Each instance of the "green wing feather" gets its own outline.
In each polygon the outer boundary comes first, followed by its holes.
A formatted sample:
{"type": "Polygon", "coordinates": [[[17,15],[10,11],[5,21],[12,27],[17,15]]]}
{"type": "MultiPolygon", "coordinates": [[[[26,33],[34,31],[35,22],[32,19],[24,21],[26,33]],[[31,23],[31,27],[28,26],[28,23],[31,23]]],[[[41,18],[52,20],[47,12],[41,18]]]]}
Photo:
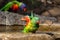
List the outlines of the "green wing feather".
{"type": "Polygon", "coordinates": [[[21,6],[23,3],[22,2],[14,1],[12,2],[15,3],[19,6],[21,6]]]}
{"type": "Polygon", "coordinates": [[[13,5],[13,2],[10,2],[2,8],[0,9],[6,11],[13,5]]]}
{"type": "Polygon", "coordinates": [[[19,7],[21,3],[17,1],[13,1],[11,2],[10,2],[7,4],[2,8],[0,10],[2,10],[7,11],[15,2],[19,7]]]}
{"type": "Polygon", "coordinates": [[[13,3],[16,3],[19,7],[20,2],[16,1],[13,1],[13,3]]]}

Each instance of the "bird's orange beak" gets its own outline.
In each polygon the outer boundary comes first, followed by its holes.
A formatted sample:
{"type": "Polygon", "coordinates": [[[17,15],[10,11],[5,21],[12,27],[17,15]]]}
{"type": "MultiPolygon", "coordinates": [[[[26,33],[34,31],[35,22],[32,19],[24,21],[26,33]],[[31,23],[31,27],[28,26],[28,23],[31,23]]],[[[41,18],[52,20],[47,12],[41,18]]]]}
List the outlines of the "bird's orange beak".
{"type": "Polygon", "coordinates": [[[25,21],[25,18],[21,18],[22,21],[25,21]]]}
{"type": "Polygon", "coordinates": [[[28,16],[26,16],[20,19],[23,21],[26,21],[30,18],[28,16]]]}

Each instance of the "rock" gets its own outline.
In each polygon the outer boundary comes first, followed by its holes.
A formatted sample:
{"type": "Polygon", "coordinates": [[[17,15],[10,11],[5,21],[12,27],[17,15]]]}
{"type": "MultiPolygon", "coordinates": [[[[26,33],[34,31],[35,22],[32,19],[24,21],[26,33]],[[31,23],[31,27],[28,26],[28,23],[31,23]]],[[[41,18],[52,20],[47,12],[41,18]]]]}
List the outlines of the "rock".
{"type": "Polygon", "coordinates": [[[20,15],[16,13],[13,13],[9,12],[11,13],[7,12],[1,12],[0,10],[0,24],[8,25],[19,24],[24,24],[24,22],[20,20],[23,16],[24,15],[20,15]]]}
{"type": "Polygon", "coordinates": [[[49,35],[45,34],[27,34],[15,33],[0,33],[0,39],[3,40],[54,40],[54,38],[49,35]]]}
{"type": "MultiPolygon", "coordinates": [[[[3,40],[54,40],[59,38],[60,40],[60,32],[50,32],[54,34],[53,36],[49,35],[44,33],[45,34],[41,33],[34,34],[30,33],[26,34],[19,32],[14,32],[10,33],[0,33],[0,39],[3,40]]],[[[48,33],[48,32],[47,31],[47,33],[48,33]]]]}
{"type": "Polygon", "coordinates": [[[60,0],[56,1],[58,0],[53,0],[58,4],[60,4],[60,0]]]}
{"type": "Polygon", "coordinates": [[[60,15],[60,8],[55,8],[57,7],[54,8],[49,10],[43,13],[42,14],[42,15],[47,16],[56,16],[60,15]],[[49,12],[48,13],[48,11],[49,11],[49,12]]]}
{"type": "Polygon", "coordinates": [[[50,36],[46,34],[27,34],[27,35],[22,35],[22,36],[20,35],[20,36],[16,36],[14,35],[13,36],[11,35],[10,37],[8,37],[9,40],[53,40],[53,38],[50,36]],[[15,36],[15,37],[14,37],[15,36]]]}
{"type": "Polygon", "coordinates": [[[48,20],[47,20],[43,23],[45,24],[52,25],[54,23],[52,21],[48,20]]]}
{"type": "MultiPolygon", "coordinates": [[[[0,10],[0,24],[11,25],[17,24],[18,25],[25,25],[26,22],[22,21],[21,18],[25,16],[23,15],[19,15],[18,13],[6,12],[8,11],[2,12],[0,10]]],[[[54,22],[56,21],[56,18],[52,17],[41,16],[36,14],[34,14],[34,15],[39,17],[41,22],[42,22],[43,19],[43,21],[50,20],[54,22]]]]}
{"type": "Polygon", "coordinates": [[[54,23],[50,25],[49,24],[45,24],[41,25],[40,26],[38,30],[39,31],[46,31],[50,32],[51,30],[51,32],[55,31],[56,32],[60,32],[60,24],[59,23],[57,24],[58,23],[54,23]]]}
{"type": "Polygon", "coordinates": [[[60,16],[58,16],[57,19],[60,24],[60,16]]]}
{"type": "Polygon", "coordinates": [[[54,40],[59,38],[60,40],[60,32],[51,32],[55,35],[52,36],[44,33],[44,34],[39,33],[35,34],[31,34],[31,33],[26,34],[18,32],[14,33],[13,32],[11,33],[0,33],[0,39],[3,40],[54,40]]]}
{"type": "Polygon", "coordinates": [[[6,14],[0,11],[0,24],[6,24],[6,16],[3,14],[6,14]]]}

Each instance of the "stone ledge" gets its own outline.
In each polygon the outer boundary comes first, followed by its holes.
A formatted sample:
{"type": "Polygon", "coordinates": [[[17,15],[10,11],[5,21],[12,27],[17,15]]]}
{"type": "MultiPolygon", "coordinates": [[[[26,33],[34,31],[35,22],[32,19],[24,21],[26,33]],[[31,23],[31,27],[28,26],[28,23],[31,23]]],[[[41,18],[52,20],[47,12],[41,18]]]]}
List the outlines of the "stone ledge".
{"type": "Polygon", "coordinates": [[[60,33],[58,32],[54,32],[54,35],[53,36],[46,34],[41,34],[43,33],[37,34],[31,34],[33,33],[25,34],[17,32],[13,32],[15,33],[12,32],[10,33],[0,33],[0,39],[3,40],[52,40],[56,39],[57,40],[59,37],[60,39],[60,33]]]}
{"type": "Polygon", "coordinates": [[[14,34],[10,34],[2,35],[0,38],[4,39],[5,40],[53,40],[53,37],[49,36],[51,35],[43,34],[23,34],[18,33],[14,34]]]}

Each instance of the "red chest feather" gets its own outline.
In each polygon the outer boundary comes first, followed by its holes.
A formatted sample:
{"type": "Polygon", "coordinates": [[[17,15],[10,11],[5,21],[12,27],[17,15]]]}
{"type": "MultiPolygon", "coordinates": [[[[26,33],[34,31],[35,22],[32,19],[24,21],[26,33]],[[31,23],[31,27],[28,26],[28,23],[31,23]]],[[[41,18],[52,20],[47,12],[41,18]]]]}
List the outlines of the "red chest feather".
{"type": "Polygon", "coordinates": [[[17,4],[13,4],[12,9],[14,10],[18,10],[18,8],[19,8],[17,4]]]}

